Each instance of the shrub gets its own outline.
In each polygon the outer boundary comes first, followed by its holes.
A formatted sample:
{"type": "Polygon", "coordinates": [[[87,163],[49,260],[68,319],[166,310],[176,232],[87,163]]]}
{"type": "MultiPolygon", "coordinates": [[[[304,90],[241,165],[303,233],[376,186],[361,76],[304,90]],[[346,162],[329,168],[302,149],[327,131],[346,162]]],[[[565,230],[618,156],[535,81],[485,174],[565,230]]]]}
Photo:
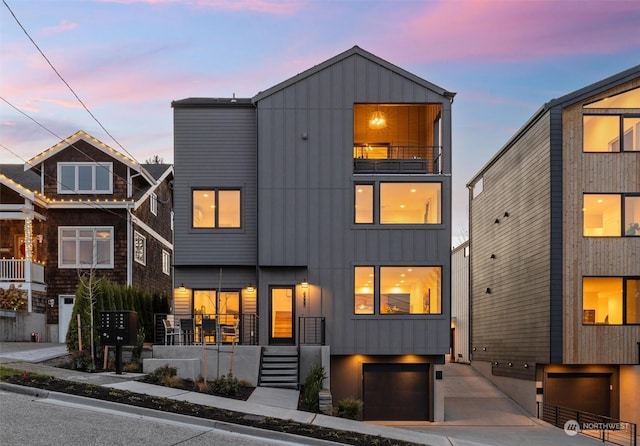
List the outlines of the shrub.
{"type": "Polygon", "coordinates": [[[362,401],[356,399],[348,398],[339,401],[334,409],[334,415],[338,417],[355,420],[361,420],[362,410],[362,401]]]}
{"type": "Polygon", "coordinates": [[[324,369],[320,364],[315,364],[310,370],[305,380],[302,391],[301,402],[304,409],[314,412],[319,413],[319,393],[322,388],[323,382],[326,377],[324,369]]]}
{"type": "Polygon", "coordinates": [[[16,288],[14,284],[10,284],[9,289],[5,290],[0,287],[0,309],[15,310],[22,310],[26,308],[27,304],[27,292],[24,290],[16,288]]]}
{"type": "Polygon", "coordinates": [[[239,387],[239,382],[237,378],[232,375],[230,372],[227,376],[223,375],[218,378],[210,383],[211,392],[220,396],[234,396],[237,394],[239,387]]]}
{"type": "Polygon", "coordinates": [[[83,371],[88,372],[93,372],[96,368],[94,360],[89,351],[84,349],[79,351],[78,350],[71,352],[71,368],[75,370],[83,371]]]}
{"type": "Polygon", "coordinates": [[[148,382],[153,383],[161,383],[164,378],[169,377],[175,377],[177,374],[177,369],[174,367],[170,367],[168,364],[161,367],[159,367],[152,372],[148,374],[147,378],[146,378],[148,382]]]}
{"type": "Polygon", "coordinates": [[[123,365],[122,369],[124,372],[133,373],[140,372],[141,370],[141,365],[139,362],[133,361],[123,365]]]}

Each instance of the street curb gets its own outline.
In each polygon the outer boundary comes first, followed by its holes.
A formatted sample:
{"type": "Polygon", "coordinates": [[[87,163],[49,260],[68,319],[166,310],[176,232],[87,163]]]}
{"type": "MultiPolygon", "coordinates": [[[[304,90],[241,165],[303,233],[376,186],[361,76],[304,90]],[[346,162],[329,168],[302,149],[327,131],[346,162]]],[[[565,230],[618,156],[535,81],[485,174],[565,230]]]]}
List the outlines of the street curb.
{"type": "Polygon", "coordinates": [[[86,406],[91,409],[102,409],[125,413],[130,415],[141,416],[163,422],[167,421],[217,430],[280,441],[317,446],[345,445],[340,443],[304,436],[237,424],[216,420],[196,417],[140,407],[65,393],[45,391],[41,389],[13,384],[0,382],[0,389],[11,392],[44,398],[65,403],[86,406]]]}

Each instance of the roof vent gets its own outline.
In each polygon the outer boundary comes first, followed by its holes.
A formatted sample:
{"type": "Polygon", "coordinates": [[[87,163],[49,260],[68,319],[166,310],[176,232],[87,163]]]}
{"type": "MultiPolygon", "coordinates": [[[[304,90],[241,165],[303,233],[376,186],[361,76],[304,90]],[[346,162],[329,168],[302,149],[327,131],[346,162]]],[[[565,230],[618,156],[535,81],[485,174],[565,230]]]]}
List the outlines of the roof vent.
{"type": "Polygon", "coordinates": [[[232,96],[231,102],[233,103],[237,102],[236,98],[235,97],[235,93],[233,93],[233,98],[232,96]]]}

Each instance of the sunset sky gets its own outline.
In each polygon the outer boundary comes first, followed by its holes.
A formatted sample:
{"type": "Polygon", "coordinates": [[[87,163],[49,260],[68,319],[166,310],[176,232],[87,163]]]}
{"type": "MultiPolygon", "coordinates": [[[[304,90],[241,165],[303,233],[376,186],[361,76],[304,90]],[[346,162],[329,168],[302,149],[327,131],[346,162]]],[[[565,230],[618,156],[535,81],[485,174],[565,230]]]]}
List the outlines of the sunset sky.
{"type": "Polygon", "coordinates": [[[80,129],[141,162],[155,154],[172,163],[173,137],[171,101],[191,97],[250,97],[356,45],[441,87],[457,93],[453,107],[453,155],[454,199],[453,246],[463,241],[467,230],[467,193],[465,184],[544,103],[640,63],[640,6],[638,1],[596,0],[475,0],[351,1],[186,0],[2,0],[0,18],[0,163],[21,163],[80,129]],[[58,76],[20,26],[18,21],[87,108],[90,114],[58,76]]]}

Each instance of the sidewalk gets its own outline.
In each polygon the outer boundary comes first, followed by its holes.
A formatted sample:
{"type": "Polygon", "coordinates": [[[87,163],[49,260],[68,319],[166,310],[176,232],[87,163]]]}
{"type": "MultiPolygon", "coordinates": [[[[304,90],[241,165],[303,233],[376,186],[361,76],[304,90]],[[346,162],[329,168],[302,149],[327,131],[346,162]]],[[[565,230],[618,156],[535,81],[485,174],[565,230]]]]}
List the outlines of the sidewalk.
{"type": "Polygon", "coordinates": [[[101,373],[86,373],[38,364],[37,360],[48,360],[55,354],[62,356],[66,354],[66,348],[60,344],[0,343],[0,363],[11,363],[12,367],[31,372],[37,372],[73,381],[90,383],[145,394],[206,405],[253,415],[289,419],[313,425],[362,433],[435,446],[503,446],[510,446],[515,444],[538,445],[561,445],[574,446],[601,445],[602,443],[584,436],[569,437],[562,430],[531,417],[512,401],[469,366],[458,364],[447,364],[444,371],[446,396],[445,401],[445,423],[421,423],[408,425],[401,423],[377,423],[361,422],[296,410],[299,392],[292,390],[258,387],[248,401],[242,401],[148,384],[135,381],[140,375],[128,373],[117,375],[113,372],[101,373]]]}

